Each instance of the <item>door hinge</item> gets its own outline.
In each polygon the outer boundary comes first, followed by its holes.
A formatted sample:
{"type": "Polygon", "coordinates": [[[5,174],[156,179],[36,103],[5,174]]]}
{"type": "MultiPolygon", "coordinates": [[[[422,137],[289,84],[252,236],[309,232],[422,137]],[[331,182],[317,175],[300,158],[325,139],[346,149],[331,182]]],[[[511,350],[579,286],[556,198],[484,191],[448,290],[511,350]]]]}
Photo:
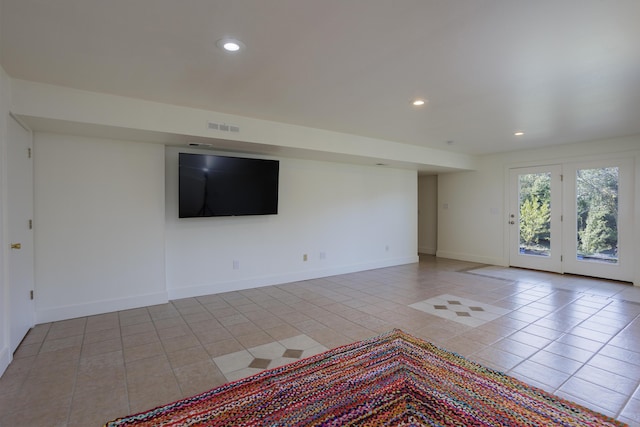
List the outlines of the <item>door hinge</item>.
{"type": "Polygon", "coordinates": [[[563,215],[560,216],[560,221],[563,222],[563,215]]]}
{"type": "Polygon", "coordinates": [[[30,299],[33,300],[34,300],[34,292],[32,289],[30,292],[30,299]]]}
{"type": "Polygon", "coordinates": [[[28,223],[29,230],[32,230],[33,228],[33,221],[34,220],[30,219],[29,218],[28,223]]]}
{"type": "Polygon", "coordinates": [[[28,153],[28,158],[31,159],[32,157],[32,149],[30,148],[27,149],[28,153]]]}
{"type": "Polygon", "coordinates": [[[563,255],[560,256],[560,261],[563,262],[563,255]]]}
{"type": "Polygon", "coordinates": [[[563,181],[563,174],[560,174],[560,179],[562,183],[563,181]]]}

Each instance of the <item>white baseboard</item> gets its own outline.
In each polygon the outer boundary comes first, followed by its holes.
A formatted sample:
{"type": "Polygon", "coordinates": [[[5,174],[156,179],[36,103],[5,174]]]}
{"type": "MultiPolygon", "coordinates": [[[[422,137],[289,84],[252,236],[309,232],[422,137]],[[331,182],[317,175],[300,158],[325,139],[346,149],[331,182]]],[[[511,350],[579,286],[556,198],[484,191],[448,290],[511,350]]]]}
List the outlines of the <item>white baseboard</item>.
{"type": "Polygon", "coordinates": [[[2,376],[6,370],[12,360],[12,354],[7,345],[0,350],[0,376],[2,376]]]}
{"type": "Polygon", "coordinates": [[[234,281],[204,284],[182,288],[173,288],[163,292],[126,298],[89,302],[91,303],[63,306],[36,310],[36,324],[63,320],[159,304],[163,304],[171,300],[246,289],[313,279],[331,276],[419,262],[418,255],[408,257],[387,259],[374,262],[334,267],[325,269],[308,270],[272,276],[263,276],[234,281]]]}
{"type": "Polygon", "coordinates": [[[42,309],[36,309],[36,324],[69,319],[80,317],[100,314],[152,305],[161,304],[168,302],[167,292],[160,292],[158,293],[142,295],[131,297],[108,300],[97,301],[84,304],[80,304],[42,309]]]}
{"type": "Polygon", "coordinates": [[[170,300],[193,297],[218,293],[235,291],[267,286],[320,278],[343,274],[369,270],[419,262],[418,255],[413,257],[397,258],[367,263],[336,267],[325,269],[308,270],[273,276],[263,276],[240,280],[197,285],[181,288],[176,288],[168,289],[168,296],[170,300]]]}
{"type": "Polygon", "coordinates": [[[485,264],[500,266],[509,266],[502,258],[481,256],[473,254],[460,253],[456,252],[450,252],[438,250],[436,254],[437,257],[478,263],[485,264]]]}

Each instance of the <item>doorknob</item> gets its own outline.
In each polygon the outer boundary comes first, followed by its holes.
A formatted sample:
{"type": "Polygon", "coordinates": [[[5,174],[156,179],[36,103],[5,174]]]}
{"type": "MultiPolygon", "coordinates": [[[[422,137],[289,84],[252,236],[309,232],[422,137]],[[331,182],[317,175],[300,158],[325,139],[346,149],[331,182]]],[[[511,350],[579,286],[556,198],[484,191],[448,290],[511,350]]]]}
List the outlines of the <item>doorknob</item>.
{"type": "Polygon", "coordinates": [[[508,222],[510,223],[508,224],[514,225],[515,223],[516,222],[512,220],[508,222]]]}
{"type": "Polygon", "coordinates": [[[21,244],[19,243],[13,243],[9,246],[11,246],[11,249],[21,249],[21,244]]]}

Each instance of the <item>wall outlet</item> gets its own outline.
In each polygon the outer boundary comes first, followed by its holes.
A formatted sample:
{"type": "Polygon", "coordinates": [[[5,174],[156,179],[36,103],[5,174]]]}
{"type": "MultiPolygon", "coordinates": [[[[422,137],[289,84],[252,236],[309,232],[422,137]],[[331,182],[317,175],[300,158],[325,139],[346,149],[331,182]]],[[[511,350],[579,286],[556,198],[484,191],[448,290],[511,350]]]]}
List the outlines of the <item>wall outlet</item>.
{"type": "Polygon", "coordinates": [[[308,261],[308,256],[307,254],[303,254],[303,261],[306,261],[304,262],[308,261]]]}
{"type": "Polygon", "coordinates": [[[239,261],[237,260],[233,260],[233,268],[234,270],[238,270],[240,268],[239,263],[239,261]]]}
{"type": "Polygon", "coordinates": [[[322,260],[326,259],[326,253],[324,252],[320,252],[319,254],[319,258],[322,260]]]}
{"type": "Polygon", "coordinates": [[[390,248],[389,245],[385,245],[385,251],[388,252],[390,248]]]}

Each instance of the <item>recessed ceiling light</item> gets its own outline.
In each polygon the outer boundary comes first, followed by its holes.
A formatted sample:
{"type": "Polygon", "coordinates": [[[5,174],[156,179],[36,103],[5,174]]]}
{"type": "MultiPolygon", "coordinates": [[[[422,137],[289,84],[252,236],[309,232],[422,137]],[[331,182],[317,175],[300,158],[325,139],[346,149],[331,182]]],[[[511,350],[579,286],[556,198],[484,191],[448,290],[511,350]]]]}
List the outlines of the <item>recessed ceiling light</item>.
{"type": "Polygon", "coordinates": [[[225,38],[217,41],[216,44],[219,48],[231,53],[237,52],[244,48],[244,44],[240,41],[236,39],[230,38],[225,38]]]}
{"type": "Polygon", "coordinates": [[[412,105],[415,106],[424,106],[426,101],[422,99],[416,99],[412,101],[412,105]]]}
{"type": "Polygon", "coordinates": [[[515,131],[514,136],[523,136],[524,134],[524,132],[520,131],[516,132],[515,131]]]}

